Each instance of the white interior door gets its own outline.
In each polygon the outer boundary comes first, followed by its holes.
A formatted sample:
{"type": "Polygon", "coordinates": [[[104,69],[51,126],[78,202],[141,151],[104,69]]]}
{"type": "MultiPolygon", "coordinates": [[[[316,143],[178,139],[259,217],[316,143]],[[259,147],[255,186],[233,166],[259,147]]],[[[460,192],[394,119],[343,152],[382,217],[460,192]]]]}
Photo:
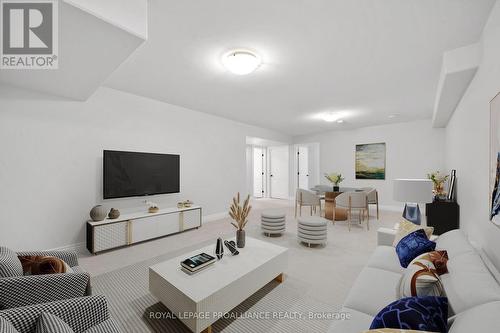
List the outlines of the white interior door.
{"type": "Polygon", "coordinates": [[[261,147],[253,147],[253,196],[257,198],[261,198],[265,196],[265,149],[261,147]]]}
{"type": "Polygon", "coordinates": [[[299,146],[297,152],[297,184],[298,188],[307,189],[309,188],[309,151],[308,147],[303,146],[299,146]]]}
{"type": "Polygon", "coordinates": [[[274,198],[287,199],[289,198],[289,146],[278,146],[276,147],[269,147],[269,159],[270,181],[270,197],[274,198]]]}

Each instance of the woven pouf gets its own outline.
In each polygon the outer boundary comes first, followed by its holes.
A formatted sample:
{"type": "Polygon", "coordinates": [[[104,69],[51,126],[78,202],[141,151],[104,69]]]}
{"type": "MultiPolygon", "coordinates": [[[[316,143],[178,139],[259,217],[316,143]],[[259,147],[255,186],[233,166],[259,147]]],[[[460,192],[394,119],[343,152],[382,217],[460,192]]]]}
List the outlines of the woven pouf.
{"type": "Polygon", "coordinates": [[[286,215],[285,211],[279,210],[266,210],[261,212],[261,228],[264,234],[268,236],[275,235],[280,235],[285,232],[286,226],[286,215]]]}
{"type": "Polygon", "coordinates": [[[309,216],[305,217],[298,217],[298,226],[297,235],[299,241],[305,243],[309,246],[312,244],[326,244],[327,240],[327,230],[328,220],[321,217],[315,216],[309,216]]]}

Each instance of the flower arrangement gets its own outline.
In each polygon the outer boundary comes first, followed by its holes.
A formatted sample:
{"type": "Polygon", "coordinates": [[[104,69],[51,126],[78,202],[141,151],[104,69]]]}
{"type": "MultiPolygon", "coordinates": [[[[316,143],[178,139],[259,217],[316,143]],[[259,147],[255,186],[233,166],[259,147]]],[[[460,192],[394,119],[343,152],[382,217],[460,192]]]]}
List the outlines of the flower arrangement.
{"type": "Polygon", "coordinates": [[[235,221],[230,223],[236,228],[236,243],[238,248],[244,248],[245,244],[245,233],[244,228],[248,222],[248,216],[252,208],[249,203],[250,197],[248,194],[246,199],[242,205],[240,205],[240,193],[238,192],[237,196],[233,198],[232,204],[231,204],[229,212],[230,217],[235,221]]]}
{"type": "Polygon", "coordinates": [[[235,222],[230,223],[238,230],[242,231],[248,222],[247,218],[250,212],[252,207],[249,203],[250,196],[248,195],[242,206],[240,204],[240,193],[238,192],[237,196],[233,197],[233,201],[230,207],[229,215],[235,222]]]}
{"type": "Polygon", "coordinates": [[[438,171],[427,174],[427,178],[433,182],[434,187],[433,192],[435,196],[441,196],[446,194],[444,190],[444,183],[448,180],[449,176],[450,175],[441,176],[439,171],[438,171]]]}
{"type": "Polygon", "coordinates": [[[338,186],[344,179],[340,173],[331,173],[329,174],[325,173],[324,175],[326,179],[332,183],[336,186],[338,186]]]}

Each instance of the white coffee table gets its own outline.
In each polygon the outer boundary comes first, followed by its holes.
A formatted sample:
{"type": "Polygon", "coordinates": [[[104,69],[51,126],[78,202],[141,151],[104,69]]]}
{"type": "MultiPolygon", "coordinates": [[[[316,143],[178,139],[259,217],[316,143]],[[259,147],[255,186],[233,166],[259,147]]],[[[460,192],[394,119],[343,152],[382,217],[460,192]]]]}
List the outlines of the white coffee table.
{"type": "Polygon", "coordinates": [[[283,282],[283,274],[287,266],[288,249],[270,243],[247,237],[245,248],[239,250],[240,254],[232,257],[226,247],[223,258],[210,266],[192,275],[186,273],[180,269],[180,262],[189,257],[204,252],[214,255],[215,244],[199,249],[150,267],[149,272],[149,291],[171,311],[189,328],[195,333],[204,332],[211,332],[211,325],[243,301],[274,279],[279,282],[283,282]]]}

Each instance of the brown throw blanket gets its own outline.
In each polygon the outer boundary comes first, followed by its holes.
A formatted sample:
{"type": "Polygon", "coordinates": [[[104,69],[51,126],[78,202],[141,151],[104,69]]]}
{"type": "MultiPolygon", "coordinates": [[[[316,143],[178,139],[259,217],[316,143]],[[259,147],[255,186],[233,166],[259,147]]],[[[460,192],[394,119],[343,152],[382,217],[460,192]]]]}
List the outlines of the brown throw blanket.
{"type": "Polygon", "coordinates": [[[36,275],[45,274],[66,273],[70,270],[69,266],[62,260],[58,258],[51,256],[19,256],[23,269],[24,275],[36,275]]]}

